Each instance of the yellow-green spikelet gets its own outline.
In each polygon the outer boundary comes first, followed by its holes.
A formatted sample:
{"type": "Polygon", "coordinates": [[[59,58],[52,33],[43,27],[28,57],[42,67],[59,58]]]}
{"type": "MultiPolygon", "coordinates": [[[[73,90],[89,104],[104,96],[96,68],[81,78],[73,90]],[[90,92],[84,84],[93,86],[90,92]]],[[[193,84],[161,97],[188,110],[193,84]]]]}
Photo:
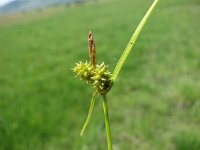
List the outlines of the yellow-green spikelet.
{"type": "Polygon", "coordinates": [[[73,71],[78,75],[76,76],[80,76],[81,79],[87,81],[85,82],[92,86],[95,92],[97,92],[102,95],[106,94],[110,89],[111,88],[113,83],[111,77],[112,79],[112,75],[111,72],[108,71],[108,66],[107,66],[103,63],[99,64],[101,65],[96,65],[95,67],[90,63],[84,62],[86,63],[81,62],[77,63],[76,62],[76,66],[73,69],[73,71]]]}

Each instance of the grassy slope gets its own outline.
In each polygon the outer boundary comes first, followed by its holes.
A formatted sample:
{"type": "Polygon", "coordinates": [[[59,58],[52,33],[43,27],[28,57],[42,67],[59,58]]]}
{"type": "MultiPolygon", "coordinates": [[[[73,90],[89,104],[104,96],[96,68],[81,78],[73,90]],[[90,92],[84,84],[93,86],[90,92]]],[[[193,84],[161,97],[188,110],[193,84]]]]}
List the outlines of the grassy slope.
{"type": "MultiPolygon", "coordinates": [[[[98,101],[91,122],[83,137],[79,137],[80,130],[86,116],[91,95],[90,88],[80,81],[75,79],[71,69],[76,61],[88,59],[87,44],[87,30],[93,30],[96,40],[98,62],[104,61],[110,65],[110,69],[114,68],[116,62],[136,26],[150,5],[151,1],[123,0],[114,0],[93,5],[86,5],[58,10],[56,15],[48,15],[23,22],[10,25],[4,24],[0,29],[0,150],[51,150],[55,149],[84,150],[90,149],[95,150],[106,150],[106,145],[101,98],[98,101]]],[[[112,133],[115,150],[128,150],[132,149],[149,150],[171,149],[186,150],[195,150],[200,149],[199,125],[200,121],[200,59],[199,25],[200,3],[196,0],[191,1],[185,0],[174,0],[162,1],[148,22],[130,56],[109,96],[112,133]]]]}

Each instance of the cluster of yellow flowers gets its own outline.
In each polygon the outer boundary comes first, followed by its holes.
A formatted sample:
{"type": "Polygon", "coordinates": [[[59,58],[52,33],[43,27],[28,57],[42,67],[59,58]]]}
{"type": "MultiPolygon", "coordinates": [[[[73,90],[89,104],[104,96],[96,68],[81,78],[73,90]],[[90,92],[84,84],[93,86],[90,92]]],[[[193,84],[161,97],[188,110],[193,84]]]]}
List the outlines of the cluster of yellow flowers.
{"type": "Polygon", "coordinates": [[[112,77],[111,71],[110,73],[108,70],[108,66],[107,66],[103,63],[102,63],[99,65],[97,65],[94,67],[91,62],[89,64],[87,61],[84,63],[80,61],[79,63],[76,63],[76,65],[73,69],[73,70],[81,79],[86,81],[86,83],[87,83],[93,87],[95,93],[100,93],[98,94],[104,95],[110,90],[113,84],[112,77]]]}

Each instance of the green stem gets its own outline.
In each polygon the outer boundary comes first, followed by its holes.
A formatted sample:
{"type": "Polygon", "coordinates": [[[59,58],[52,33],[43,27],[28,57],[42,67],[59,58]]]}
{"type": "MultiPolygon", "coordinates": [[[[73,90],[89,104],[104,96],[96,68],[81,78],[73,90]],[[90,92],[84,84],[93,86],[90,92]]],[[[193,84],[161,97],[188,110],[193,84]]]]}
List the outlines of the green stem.
{"type": "Polygon", "coordinates": [[[113,75],[113,83],[116,80],[121,69],[127,58],[127,57],[131,51],[131,50],[137,39],[137,38],[139,35],[146,22],[154,9],[157,4],[158,4],[159,0],[155,0],[143,18],[133,34],[130,40],[122,54],[114,70],[113,75]]]}
{"type": "Polygon", "coordinates": [[[93,94],[93,98],[92,96],[90,107],[87,118],[81,131],[80,135],[82,136],[90,120],[93,110],[94,107],[96,94],[93,94]]]}
{"type": "Polygon", "coordinates": [[[105,120],[106,134],[107,138],[108,150],[112,150],[112,143],[111,136],[110,127],[109,118],[108,109],[108,105],[106,95],[103,95],[103,104],[104,116],[105,120]]]}

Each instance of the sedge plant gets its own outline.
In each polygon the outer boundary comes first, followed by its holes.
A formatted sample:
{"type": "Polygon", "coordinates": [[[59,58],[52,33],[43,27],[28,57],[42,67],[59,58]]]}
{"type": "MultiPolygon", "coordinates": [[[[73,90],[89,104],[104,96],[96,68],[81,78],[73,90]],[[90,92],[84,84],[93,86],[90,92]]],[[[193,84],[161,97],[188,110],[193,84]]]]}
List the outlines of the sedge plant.
{"type": "Polygon", "coordinates": [[[96,64],[96,53],[94,37],[93,38],[92,32],[89,32],[88,37],[88,43],[89,55],[90,61],[76,63],[75,68],[74,66],[73,70],[76,74],[76,76],[79,76],[81,80],[84,80],[88,85],[92,86],[93,90],[93,95],[92,97],[88,115],[85,123],[84,124],[80,134],[82,136],[90,120],[93,110],[95,104],[95,100],[97,96],[102,96],[103,100],[103,107],[105,122],[106,134],[107,140],[108,150],[112,150],[112,142],[111,137],[110,126],[108,110],[108,105],[107,94],[111,89],[115,82],[126,60],[132,49],[132,48],[136,41],[141,31],[148,19],[152,12],[156,6],[158,4],[159,0],[154,0],[153,4],[151,6],[139,24],[123,52],[112,74],[108,69],[108,65],[107,65],[103,62],[99,64],[96,64]]]}

